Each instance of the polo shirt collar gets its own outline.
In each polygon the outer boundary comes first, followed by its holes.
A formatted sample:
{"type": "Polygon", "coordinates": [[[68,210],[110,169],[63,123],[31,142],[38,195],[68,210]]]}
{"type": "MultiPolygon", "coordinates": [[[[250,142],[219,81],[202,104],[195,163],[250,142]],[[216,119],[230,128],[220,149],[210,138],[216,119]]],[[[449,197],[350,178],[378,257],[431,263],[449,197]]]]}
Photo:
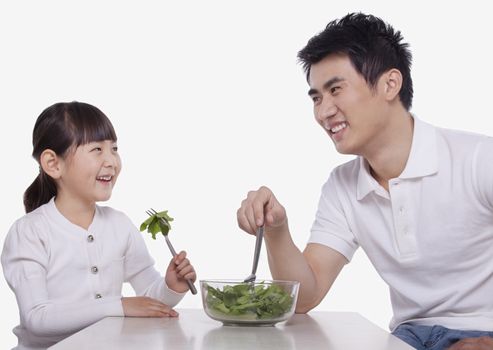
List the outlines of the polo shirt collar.
{"type": "MultiPolygon", "coordinates": [[[[412,143],[409,158],[403,171],[398,178],[401,179],[406,179],[423,177],[435,174],[438,170],[438,160],[437,149],[436,130],[433,126],[422,121],[414,116],[412,116],[414,119],[414,126],[412,143]]],[[[360,156],[359,159],[359,167],[357,187],[357,199],[360,200],[373,191],[377,191],[380,187],[377,181],[371,176],[369,166],[366,160],[360,156]]]]}

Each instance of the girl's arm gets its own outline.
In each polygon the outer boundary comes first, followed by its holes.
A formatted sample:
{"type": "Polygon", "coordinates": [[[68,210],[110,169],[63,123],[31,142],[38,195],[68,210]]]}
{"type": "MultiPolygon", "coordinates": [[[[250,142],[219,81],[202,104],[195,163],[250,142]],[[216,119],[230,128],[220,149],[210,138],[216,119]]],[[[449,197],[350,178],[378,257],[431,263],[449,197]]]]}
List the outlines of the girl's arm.
{"type": "Polygon", "coordinates": [[[129,281],[138,296],[146,296],[160,301],[171,307],[175,306],[184,297],[185,293],[180,293],[171,289],[166,285],[164,277],[154,268],[154,262],[147,249],[142,235],[135,226],[134,228],[130,234],[127,251],[125,255],[125,281],[129,281]]]}

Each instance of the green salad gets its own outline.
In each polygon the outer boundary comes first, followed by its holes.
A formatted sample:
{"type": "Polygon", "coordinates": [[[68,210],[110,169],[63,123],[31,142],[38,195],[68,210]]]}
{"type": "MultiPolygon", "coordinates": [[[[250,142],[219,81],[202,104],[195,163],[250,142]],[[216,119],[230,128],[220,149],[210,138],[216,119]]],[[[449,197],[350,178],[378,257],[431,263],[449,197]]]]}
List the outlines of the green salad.
{"type": "Polygon", "coordinates": [[[156,239],[156,234],[161,233],[165,236],[168,234],[171,229],[171,225],[170,222],[174,220],[173,218],[168,215],[168,211],[167,210],[156,213],[148,218],[142,223],[140,227],[140,231],[144,231],[146,229],[151,234],[153,239],[156,239]]]}
{"type": "Polygon", "coordinates": [[[278,285],[272,284],[259,284],[255,285],[246,283],[230,286],[224,286],[222,290],[207,285],[207,292],[206,302],[209,309],[226,316],[242,316],[241,319],[267,319],[278,318],[290,310],[293,304],[293,297],[278,285]]]}

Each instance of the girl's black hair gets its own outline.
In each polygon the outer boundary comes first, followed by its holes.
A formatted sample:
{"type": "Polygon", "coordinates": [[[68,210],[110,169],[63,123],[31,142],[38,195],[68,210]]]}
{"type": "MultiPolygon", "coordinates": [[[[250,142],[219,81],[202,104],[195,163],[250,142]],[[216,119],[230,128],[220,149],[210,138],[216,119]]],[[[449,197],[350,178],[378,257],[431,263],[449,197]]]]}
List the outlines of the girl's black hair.
{"type": "Polygon", "coordinates": [[[412,56],[407,43],[402,42],[403,38],[400,32],[395,30],[379,18],[361,13],[351,13],[340,19],[330,22],[323,31],[310,39],[305,47],[299,51],[298,56],[308,79],[310,72],[311,65],[319,62],[330,54],[346,54],[358,73],[362,75],[370,87],[374,87],[378,79],[384,72],[394,68],[401,72],[403,79],[399,97],[406,110],[411,109],[413,94],[413,86],[410,71],[412,56]]]}
{"type": "MultiPolygon", "coordinates": [[[[33,158],[39,163],[42,152],[49,149],[56,153],[56,154],[64,159],[71,148],[86,144],[90,142],[109,140],[116,141],[117,139],[114,129],[110,121],[103,112],[89,104],[75,101],[67,103],[57,103],[45,109],[38,117],[33,130],[33,158]]],[[[50,201],[51,198],[57,194],[57,187],[54,180],[50,176],[44,172],[40,165],[40,172],[34,181],[27,189],[24,194],[24,206],[27,213],[50,201]]]]}

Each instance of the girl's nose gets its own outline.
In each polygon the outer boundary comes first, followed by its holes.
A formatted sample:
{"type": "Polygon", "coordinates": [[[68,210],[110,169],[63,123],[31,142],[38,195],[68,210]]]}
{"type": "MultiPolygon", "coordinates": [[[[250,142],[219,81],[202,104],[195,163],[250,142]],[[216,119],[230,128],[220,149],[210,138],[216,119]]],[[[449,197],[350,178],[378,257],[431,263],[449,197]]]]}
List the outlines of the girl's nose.
{"type": "Polygon", "coordinates": [[[117,167],[119,162],[119,157],[111,151],[108,151],[104,161],[104,166],[111,167],[117,167]]]}

